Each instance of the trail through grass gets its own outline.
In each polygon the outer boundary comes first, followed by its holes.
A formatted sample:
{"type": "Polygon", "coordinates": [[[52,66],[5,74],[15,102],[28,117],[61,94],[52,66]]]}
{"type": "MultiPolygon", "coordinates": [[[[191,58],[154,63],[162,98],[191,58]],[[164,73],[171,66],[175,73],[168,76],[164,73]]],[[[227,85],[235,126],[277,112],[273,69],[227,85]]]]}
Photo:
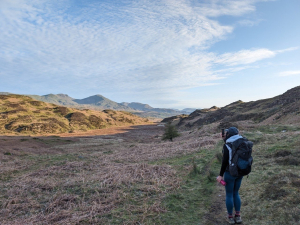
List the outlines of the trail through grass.
{"type": "MultiPolygon", "coordinates": [[[[42,221],[52,224],[170,224],[224,224],[226,215],[224,197],[224,190],[214,181],[219,172],[222,157],[221,153],[223,143],[210,126],[191,132],[186,132],[172,142],[162,142],[160,138],[164,130],[150,125],[143,130],[133,130],[129,132],[111,136],[75,139],[60,139],[56,137],[48,139],[35,139],[28,137],[19,139],[20,145],[29,145],[26,149],[19,148],[25,153],[17,154],[19,150],[14,150],[12,155],[5,155],[6,149],[2,154],[1,159],[0,216],[2,224],[43,224],[42,221]],[[30,150],[30,142],[35,148],[37,143],[44,146],[40,153],[30,150]]],[[[243,135],[254,142],[254,160],[253,171],[248,178],[244,178],[240,192],[242,200],[242,216],[245,224],[299,224],[300,206],[300,186],[300,141],[298,128],[287,129],[282,133],[282,127],[273,127],[266,130],[259,127],[242,130],[243,135]]],[[[10,141],[9,137],[1,140],[3,145],[10,141]]]]}

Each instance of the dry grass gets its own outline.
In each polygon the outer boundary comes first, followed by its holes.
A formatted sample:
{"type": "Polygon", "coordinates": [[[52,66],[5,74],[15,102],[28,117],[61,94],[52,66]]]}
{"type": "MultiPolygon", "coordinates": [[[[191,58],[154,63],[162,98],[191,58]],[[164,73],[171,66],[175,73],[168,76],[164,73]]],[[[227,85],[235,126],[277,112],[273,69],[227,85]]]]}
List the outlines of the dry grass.
{"type": "MultiPolygon", "coordinates": [[[[200,176],[203,181],[213,183],[216,175],[211,166],[220,162],[220,155],[212,151],[220,139],[218,131],[219,124],[215,123],[197,129],[181,132],[181,136],[170,142],[160,141],[165,128],[154,125],[131,127],[113,128],[67,135],[63,137],[0,137],[1,182],[0,187],[0,224],[148,224],[161,223],[161,218],[172,210],[181,210],[184,217],[188,206],[184,205],[165,204],[166,198],[175,192],[181,192],[186,184],[186,176],[200,176]],[[167,163],[166,159],[179,159],[183,162],[182,167],[167,163]],[[212,155],[211,159],[204,156],[212,155]],[[69,135],[79,135],[76,138],[69,135]],[[200,168],[199,163],[205,166],[200,168]],[[88,136],[92,134],[101,136],[88,136]]],[[[295,223],[299,210],[299,165],[295,165],[290,159],[299,159],[298,138],[300,132],[293,128],[286,127],[287,132],[281,132],[282,127],[267,127],[243,121],[238,124],[242,133],[255,143],[254,159],[255,159],[254,169],[249,178],[244,180],[241,192],[243,203],[242,214],[247,224],[276,224],[281,224],[283,220],[295,223]]],[[[194,189],[202,195],[210,197],[216,194],[195,181],[195,186],[189,186],[187,191],[191,193],[194,189]]],[[[222,221],[225,214],[222,203],[221,212],[212,212],[210,220],[203,218],[203,225],[208,221],[222,221]],[[224,212],[223,218],[216,218],[224,212]]],[[[190,198],[189,205],[203,200],[190,198]]],[[[199,213],[207,212],[208,209],[200,208],[199,213]]],[[[180,196],[174,199],[180,203],[180,196]]],[[[205,202],[200,206],[205,207],[205,202]]]]}
{"type": "Polygon", "coordinates": [[[148,120],[137,116],[127,112],[116,111],[112,110],[105,111],[81,110],[59,106],[53,104],[37,101],[33,101],[33,99],[29,97],[20,95],[9,95],[0,97],[0,130],[1,134],[12,135],[36,135],[53,134],[83,131],[95,129],[101,129],[106,127],[142,124],[149,124],[148,120]]]}
{"type": "MultiPolygon", "coordinates": [[[[177,171],[169,165],[164,164],[156,165],[149,164],[151,161],[190,154],[212,146],[216,143],[217,137],[204,133],[200,138],[198,132],[191,134],[185,133],[185,137],[181,137],[172,142],[162,142],[161,138],[164,128],[152,125],[141,128],[127,128],[126,132],[113,135],[88,137],[81,137],[68,142],[63,138],[19,138],[19,149],[25,143],[29,146],[39,148],[38,152],[23,149],[23,156],[12,151],[12,155],[2,155],[1,177],[2,181],[1,186],[1,223],[6,224],[78,224],[105,223],[110,220],[106,217],[121,206],[122,213],[114,212],[115,217],[134,214],[134,216],[122,220],[124,224],[132,224],[136,222],[142,222],[150,216],[162,213],[166,211],[161,202],[165,195],[179,188],[183,178],[177,175],[177,171]]],[[[187,174],[191,168],[187,167],[185,173],[187,174]]],[[[2,142],[7,142],[10,137],[6,137],[6,141],[2,139],[2,142]]]]}

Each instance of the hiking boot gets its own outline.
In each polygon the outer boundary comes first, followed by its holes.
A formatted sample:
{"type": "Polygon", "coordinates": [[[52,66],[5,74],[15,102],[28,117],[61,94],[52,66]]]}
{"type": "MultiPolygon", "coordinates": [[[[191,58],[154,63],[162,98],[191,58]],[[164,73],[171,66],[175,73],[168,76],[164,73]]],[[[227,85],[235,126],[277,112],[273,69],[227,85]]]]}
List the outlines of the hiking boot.
{"type": "Polygon", "coordinates": [[[229,224],[235,224],[235,221],[233,217],[229,217],[228,220],[229,224]]]}
{"type": "Polygon", "coordinates": [[[237,224],[241,224],[242,222],[242,220],[240,216],[236,217],[235,216],[235,221],[237,224]]]}

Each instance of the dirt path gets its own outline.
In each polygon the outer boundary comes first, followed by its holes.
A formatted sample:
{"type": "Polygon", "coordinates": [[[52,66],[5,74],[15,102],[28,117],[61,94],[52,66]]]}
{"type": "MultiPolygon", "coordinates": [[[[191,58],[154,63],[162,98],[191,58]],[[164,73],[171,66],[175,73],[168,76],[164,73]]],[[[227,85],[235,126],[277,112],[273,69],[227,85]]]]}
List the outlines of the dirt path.
{"type": "Polygon", "coordinates": [[[216,182],[217,187],[216,191],[213,197],[213,200],[208,213],[209,214],[205,215],[205,224],[208,225],[227,225],[226,218],[227,212],[225,204],[225,188],[221,185],[217,183],[216,182]]]}

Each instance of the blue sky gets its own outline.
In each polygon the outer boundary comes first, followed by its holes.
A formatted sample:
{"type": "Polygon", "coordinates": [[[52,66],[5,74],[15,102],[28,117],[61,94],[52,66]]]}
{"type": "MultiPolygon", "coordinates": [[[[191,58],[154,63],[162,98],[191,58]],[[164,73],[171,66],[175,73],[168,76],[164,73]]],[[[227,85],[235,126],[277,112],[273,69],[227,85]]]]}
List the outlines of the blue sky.
{"type": "Polygon", "coordinates": [[[24,94],[34,94],[43,95],[51,93],[64,93],[76,98],[82,98],[97,94],[101,94],[117,102],[140,102],[149,104],[154,107],[174,108],[224,106],[236,100],[250,101],[272,97],[300,84],[300,0],[159,0],[120,0],[116,1],[88,0],[0,0],[0,91],[24,94]]]}

